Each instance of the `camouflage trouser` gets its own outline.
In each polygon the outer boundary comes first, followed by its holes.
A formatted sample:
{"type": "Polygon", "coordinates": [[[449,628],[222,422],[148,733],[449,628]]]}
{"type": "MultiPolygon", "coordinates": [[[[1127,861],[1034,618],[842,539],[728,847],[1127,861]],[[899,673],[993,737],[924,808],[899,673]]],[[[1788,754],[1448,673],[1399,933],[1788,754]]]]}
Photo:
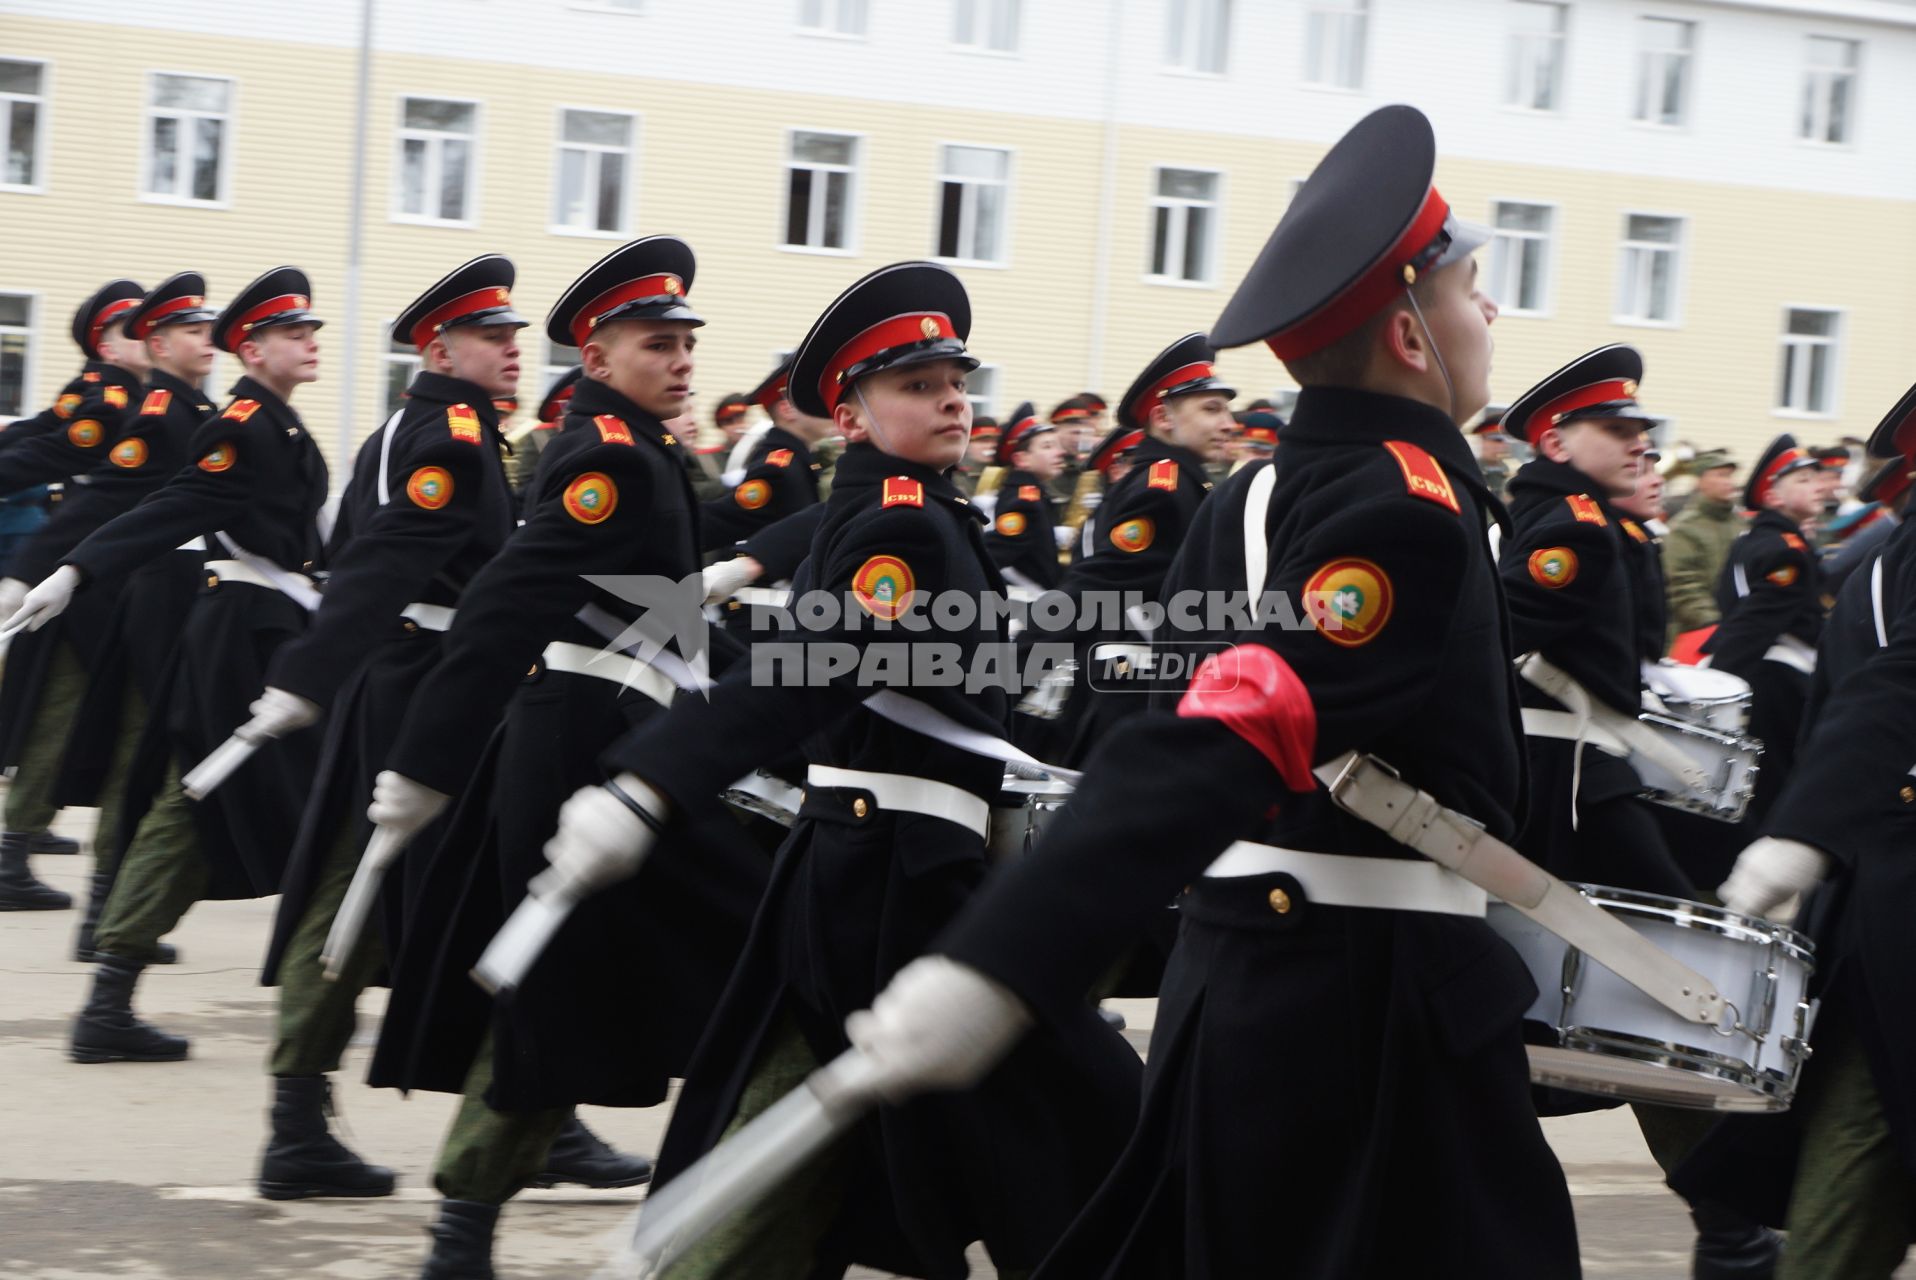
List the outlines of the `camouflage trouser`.
{"type": "Polygon", "coordinates": [[[96,951],[144,964],[154,961],[159,942],[176,927],[188,909],[204,895],[208,877],[189,800],[181,787],[176,767],[170,765],[157,798],[138,826],[120,862],[95,935],[96,951]]]}
{"type": "Polygon", "coordinates": [[[448,1131],[435,1171],[435,1186],[445,1198],[495,1205],[504,1204],[543,1169],[552,1141],[572,1111],[567,1108],[522,1112],[500,1112],[483,1101],[493,1077],[493,1042],[488,1033],[466,1078],[462,1103],[448,1131]]]}
{"type": "Polygon", "coordinates": [[[270,1061],[270,1073],[279,1077],[318,1075],[336,1071],[355,1030],[357,998],[384,963],[384,943],[376,921],[370,922],[336,979],[326,979],[319,956],[358,865],[361,852],[354,822],[341,819],[323,861],[319,878],[278,966],[280,994],[276,1045],[270,1061]]]}
{"type": "Polygon", "coordinates": [[[87,677],[72,646],[60,640],[55,646],[6,800],[4,819],[7,832],[43,833],[59,811],[53,802],[53,792],[64,753],[86,691],[87,677]]]}

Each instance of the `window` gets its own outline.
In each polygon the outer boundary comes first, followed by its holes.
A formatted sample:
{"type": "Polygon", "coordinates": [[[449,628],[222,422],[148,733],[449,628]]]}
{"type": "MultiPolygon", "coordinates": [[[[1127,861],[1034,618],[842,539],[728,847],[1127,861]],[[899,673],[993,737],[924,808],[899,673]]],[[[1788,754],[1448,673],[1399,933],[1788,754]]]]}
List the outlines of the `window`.
{"type": "Polygon", "coordinates": [[[1152,238],[1150,277],[1162,281],[1209,283],[1213,278],[1213,251],[1216,240],[1220,175],[1214,172],[1158,167],[1151,204],[1152,238]]]}
{"type": "Polygon", "coordinates": [[[1315,0],[1307,6],[1305,83],[1314,85],[1354,90],[1362,88],[1369,0],[1315,0]]]}
{"type": "Polygon", "coordinates": [[[1834,412],[1837,358],[1840,350],[1841,312],[1832,309],[1788,308],[1780,341],[1780,382],[1776,409],[1781,413],[1825,416],[1834,412]]]}
{"type": "Polygon", "coordinates": [[[942,148],[937,257],[972,262],[1003,262],[1010,155],[1006,150],[971,146],[949,145],[942,148]]]}
{"type": "Polygon", "coordinates": [[[403,97],[396,158],[395,216],[405,221],[470,223],[478,107],[474,103],[423,98],[403,97]]]}
{"type": "Polygon", "coordinates": [[[630,14],[638,14],[642,12],[644,0],[571,0],[571,8],[589,11],[630,14]]]}
{"type": "Polygon", "coordinates": [[[1804,140],[1822,143],[1841,144],[1850,141],[1851,117],[1860,48],[1859,41],[1813,36],[1808,38],[1808,56],[1799,136],[1804,140]]]}
{"type": "Polygon", "coordinates": [[[1000,369],[995,365],[981,365],[967,374],[967,397],[974,417],[991,414],[996,400],[1000,369]]]}
{"type": "Polygon", "coordinates": [[[0,187],[31,190],[42,186],[42,120],[45,108],[44,85],[45,67],[39,63],[0,58],[0,130],[4,131],[7,149],[4,174],[0,174],[0,187]]]}
{"type": "Polygon", "coordinates": [[[150,198],[166,201],[213,204],[223,202],[226,188],[225,151],[233,82],[229,79],[157,73],[149,80],[145,193],[150,198]]]}
{"type": "Polygon", "coordinates": [[[867,30],[867,0],[799,0],[799,29],[807,33],[850,37],[863,37],[867,30]]]}
{"type": "Polygon", "coordinates": [[[1618,281],[1616,320],[1627,322],[1652,323],[1675,323],[1677,319],[1677,289],[1684,220],[1676,217],[1630,214],[1626,218],[1618,281]]]}
{"type": "Polygon", "coordinates": [[[1640,121],[1665,126],[1680,126],[1686,121],[1695,24],[1689,21],[1645,16],[1640,21],[1640,44],[1637,94],[1634,118],[1640,121]]]}
{"type": "Polygon", "coordinates": [[[1020,31],[1021,0],[953,0],[953,44],[967,50],[1009,53],[1017,51],[1020,31]]]}
{"type": "Polygon", "coordinates": [[[1540,314],[1548,309],[1547,290],[1554,216],[1553,206],[1501,201],[1492,205],[1493,240],[1491,248],[1489,292],[1504,314],[1540,314]]]}
{"type": "Polygon", "coordinates": [[[542,383],[538,392],[542,399],[551,384],[581,362],[581,356],[578,348],[556,344],[547,338],[545,345],[546,352],[542,383]]]}
{"type": "Polygon", "coordinates": [[[1505,103],[1519,109],[1547,112],[1559,109],[1566,46],[1567,5],[1549,0],[1512,0],[1505,103]]]}
{"type": "Polygon", "coordinates": [[[412,380],[422,367],[422,355],[418,348],[392,331],[392,325],[389,321],[385,327],[387,341],[383,352],[384,374],[384,414],[388,417],[400,409],[412,380]]]}
{"type": "Polygon", "coordinates": [[[0,419],[12,419],[26,415],[30,390],[34,300],[30,294],[0,293],[0,419]]]}
{"type": "Polygon", "coordinates": [[[852,247],[853,186],[859,154],[859,139],[855,136],[794,130],[789,137],[784,244],[791,247],[844,251],[852,247]]]}
{"type": "Polygon", "coordinates": [[[1196,73],[1221,74],[1226,70],[1231,8],[1231,0],[1166,0],[1166,26],[1165,63],[1167,67],[1196,73]]]}
{"type": "Polygon", "coordinates": [[[552,217],[553,229],[589,233],[622,233],[628,226],[627,207],[634,120],[631,114],[582,109],[561,109],[552,217]]]}

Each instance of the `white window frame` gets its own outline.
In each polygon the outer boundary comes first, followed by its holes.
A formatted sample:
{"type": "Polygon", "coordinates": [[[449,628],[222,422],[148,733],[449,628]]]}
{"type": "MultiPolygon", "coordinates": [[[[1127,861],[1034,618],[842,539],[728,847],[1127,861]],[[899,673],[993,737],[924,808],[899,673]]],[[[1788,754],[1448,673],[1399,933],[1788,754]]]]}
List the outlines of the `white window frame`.
{"type": "Polygon", "coordinates": [[[1802,144],[1818,148],[1843,149],[1853,147],[1860,96],[1859,89],[1863,57],[1863,40],[1856,38],[1809,32],[1805,38],[1804,93],[1815,94],[1813,130],[1806,134],[1803,130],[1804,123],[1799,112],[1797,139],[1802,144]],[[1828,140],[1830,84],[1838,78],[1848,79],[1848,92],[1844,136],[1828,140]],[[1819,39],[1849,45],[1851,60],[1847,68],[1840,70],[1819,67],[1810,60],[1809,53],[1819,39]]]}
{"type": "MultiPolygon", "coordinates": [[[[1697,89],[1701,24],[1696,18],[1660,13],[1647,12],[1637,14],[1636,76],[1632,88],[1634,97],[1631,107],[1632,123],[1643,128],[1664,131],[1686,130],[1690,127],[1697,89]],[[1643,25],[1649,22],[1679,23],[1687,29],[1688,42],[1685,46],[1681,98],[1676,120],[1669,122],[1637,114],[1642,104],[1648,79],[1648,61],[1653,52],[1645,46],[1643,33],[1648,29],[1643,25]]],[[[1669,56],[1659,52],[1658,57],[1669,56]]]]}
{"type": "MultiPolygon", "coordinates": [[[[936,143],[939,163],[934,177],[931,258],[941,263],[991,269],[1005,269],[1012,265],[1012,229],[1014,218],[1014,193],[1017,165],[1017,149],[1002,144],[947,140],[936,143]],[[1001,184],[1004,191],[1000,237],[1001,258],[996,259],[980,259],[968,257],[948,257],[939,252],[942,235],[943,189],[948,179],[945,169],[943,152],[949,146],[1002,152],[1006,158],[1006,175],[1001,184]]],[[[960,179],[968,186],[981,185],[988,180],[960,179]]],[[[961,245],[963,240],[964,216],[961,208],[961,245]]]]}
{"type": "Polygon", "coordinates": [[[991,415],[1003,384],[1002,365],[991,363],[981,363],[967,375],[967,399],[971,406],[974,419],[981,414],[991,415]],[[981,395],[974,392],[974,381],[980,373],[988,374],[990,385],[988,393],[981,395]]]}
{"type": "Polygon", "coordinates": [[[1163,33],[1165,42],[1160,59],[1162,70],[1171,74],[1212,79],[1223,79],[1229,72],[1231,45],[1230,31],[1234,16],[1234,0],[1165,0],[1166,21],[1163,33]],[[1208,20],[1221,20],[1224,27],[1219,64],[1215,67],[1203,66],[1204,35],[1208,20]],[[1170,39],[1174,25],[1179,26],[1177,55],[1173,55],[1170,39]],[[1183,5],[1181,10],[1173,10],[1172,5],[1183,5]],[[1173,22],[1174,13],[1182,22],[1173,22]]]}
{"type": "Polygon", "coordinates": [[[1613,304],[1612,323],[1634,327],[1673,329],[1682,327],[1690,241],[1691,221],[1687,214],[1643,209],[1627,209],[1622,212],[1613,304]],[[1667,250],[1674,253],[1674,268],[1671,274],[1671,316],[1665,320],[1623,315],[1619,305],[1622,300],[1622,276],[1629,251],[1639,247],[1652,250],[1667,250]],[[1674,220],[1678,225],[1678,237],[1672,245],[1629,240],[1629,221],[1633,216],[1674,220]]]}
{"type": "Polygon", "coordinates": [[[1304,7],[1304,25],[1299,47],[1304,59],[1298,84],[1302,87],[1325,92],[1357,94],[1365,91],[1372,45],[1370,23],[1375,11],[1370,0],[1308,0],[1304,7]],[[1311,44],[1311,20],[1317,16],[1350,18],[1357,17],[1361,27],[1361,49],[1358,59],[1356,84],[1346,84],[1333,80],[1313,79],[1311,69],[1313,50],[1311,44]]]}
{"type": "Polygon", "coordinates": [[[0,90],[0,135],[11,131],[11,103],[30,102],[37,106],[32,164],[35,181],[30,184],[11,184],[0,175],[0,191],[15,194],[43,194],[47,191],[48,139],[53,70],[52,63],[46,59],[3,54],[0,60],[37,66],[40,71],[40,87],[37,96],[0,90]]]}
{"type": "Polygon", "coordinates": [[[0,324],[0,334],[24,333],[26,340],[26,355],[22,375],[22,391],[21,414],[11,416],[0,411],[0,423],[8,423],[32,416],[36,412],[35,405],[40,347],[39,325],[44,312],[42,292],[36,289],[0,287],[0,294],[23,298],[27,301],[27,323],[22,327],[0,324]]]}
{"type": "MultiPolygon", "coordinates": [[[[476,228],[480,220],[480,198],[482,190],[485,112],[483,100],[425,90],[401,92],[395,95],[392,158],[390,177],[389,220],[396,223],[451,228],[476,228]],[[460,219],[449,219],[431,215],[406,213],[402,207],[403,195],[404,143],[410,138],[417,137],[431,140],[465,136],[469,144],[466,199],[467,216],[460,219]],[[473,107],[473,126],[470,135],[457,135],[435,130],[410,129],[404,124],[406,103],[413,100],[473,107]]],[[[437,174],[439,149],[435,146],[429,165],[428,174],[437,174]]],[[[429,181],[427,189],[437,191],[439,183],[429,181]]]]}
{"type": "Polygon", "coordinates": [[[1555,10],[1559,24],[1554,34],[1542,37],[1555,43],[1553,66],[1554,76],[1551,105],[1543,107],[1532,106],[1530,101],[1535,95],[1534,59],[1530,55],[1532,45],[1539,38],[1536,33],[1522,30],[1512,25],[1506,41],[1506,79],[1503,105],[1505,109],[1522,114],[1536,116],[1554,116],[1563,114],[1563,101],[1568,81],[1570,6],[1569,0],[1508,0],[1512,13],[1519,7],[1548,7],[1555,10]],[[1518,82],[1514,87],[1511,83],[1513,76],[1518,82]],[[1513,95],[1513,88],[1521,91],[1513,95]]]}
{"type": "Polygon", "coordinates": [[[639,113],[624,109],[566,103],[555,106],[552,181],[548,231],[552,234],[574,237],[625,240],[635,224],[636,184],[641,134],[641,119],[639,113]],[[627,160],[621,197],[619,225],[605,231],[594,227],[576,227],[557,222],[552,216],[556,213],[563,170],[562,155],[568,149],[580,150],[590,156],[588,189],[596,191],[600,155],[622,149],[596,144],[568,142],[565,137],[565,118],[569,111],[624,117],[629,123],[628,142],[621,152],[627,160]]]}
{"type": "MultiPolygon", "coordinates": [[[[238,108],[238,80],[232,76],[218,73],[157,68],[147,70],[141,121],[139,184],[138,198],[141,202],[204,209],[229,209],[235,153],[234,138],[238,108]],[[184,121],[216,117],[225,123],[221,133],[217,196],[211,200],[151,192],[150,188],[153,174],[153,121],[161,115],[184,121]],[[223,114],[169,108],[163,110],[153,106],[160,76],[223,81],[228,85],[227,109],[223,114]]],[[[190,152],[184,155],[181,172],[191,171],[190,152]]],[[[189,132],[181,129],[182,137],[189,132]]]]}
{"type": "Polygon", "coordinates": [[[990,57],[1013,58],[1020,56],[1022,47],[1025,0],[952,0],[952,23],[951,42],[953,49],[964,53],[990,57]],[[989,44],[980,34],[991,29],[995,8],[1008,5],[1011,9],[1011,42],[1008,48],[998,48],[989,44]],[[957,28],[960,6],[968,4],[972,6],[973,39],[967,41],[959,38],[957,28]]]}
{"type": "Polygon", "coordinates": [[[1505,305],[1498,299],[1499,315],[1523,318],[1549,318],[1554,312],[1555,279],[1558,259],[1557,243],[1561,229],[1560,205],[1553,201],[1512,197],[1497,197],[1490,200],[1489,227],[1492,233],[1491,260],[1485,265],[1494,273],[1496,246],[1500,240],[1541,240],[1545,246],[1543,270],[1540,274],[1542,295],[1541,305],[1534,309],[1505,305]],[[1506,205],[1548,209],[1550,219],[1549,231],[1542,234],[1498,227],[1496,219],[1499,207],[1506,205]]]}
{"type": "MultiPolygon", "coordinates": [[[[409,343],[403,343],[412,354],[407,355],[393,349],[396,338],[394,330],[396,317],[383,322],[381,328],[382,340],[379,348],[381,375],[380,381],[382,406],[380,421],[382,425],[400,405],[386,401],[390,386],[391,371],[396,364],[407,368],[405,386],[409,387],[412,380],[423,367],[423,353],[409,343]]],[[[401,404],[404,398],[402,391],[401,404]]]]}
{"type": "Polygon", "coordinates": [[[814,38],[859,41],[868,39],[871,15],[871,0],[814,0],[820,7],[821,18],[817,24],[808,24],[805,19],[805,7],[811,0],[793,0],[795,7],[795,27],[799,34],[814,38]],[[842,26],[846,10],[856,7],[859,20],[856,30],[847,30],[842,26]]]}
{"type": "MultiPolygon", "coordinates": [[[[1794,363],[1801,352],[1804,362],[1799,385],[1807,386],[1807,351],[1818,346],[1830,348],[1831,353],[1826,378],[1828,390],[1828,406],[1821,410],[1794,407],[1782,404],[1773,405],[1772,416],[1786,419],[1824,421],[1840,417],[1844,345],[1847,334],[1848,308],[1826,304],[1786,303],[1781,310],[1778,343],[1780,360],[1794,363]],[[1798,311],[1823,313],[1835,317],[1834,333],[1831,337],[1791,334],[1789,327],[1791,314],[1798,311]]],[[[1776,390],[1780,395],[1782,366],[1778,365],[1776,390]]]]}
{"type": "MultiPolygon", "coordinates": [[[[1161,163],[1151,166],[1146,208],[1144,283],[1161,286],[1202,289],[1217,288],[1219,247],[1223,234],[1226,175],[1222,169],[1174,163],[1161,163]],[[1155,246],[1155,219],[1159,208],[1188,209],[1194,207],[1206,207],[1212,211],[1212,229],[1200,279],[1189,279],[1180,275],[1159,274],[1152,271],[1155,246]],[[1214,198],[1209,201],[1162,195],[1159,189],[1162,174],[1168,170],[1205,174],[1215,179],[1214,198]]],[[[1167,261],[1183,261],[1189,214],[1171,219],[1171,232],[1167,242],[1167,261]]]]}
{"type": "Polygon", "coordinates": [[[611,0],[568,0],[568,8],[583,12],[634,17],[640,16],[644,13],[645,0],[636,0],[633,4],[623,5],[611,0]]]}
{"type": "MultiPolygon", "coordinates": [[[[777,234],[778,248],[793,253],[841,257],[856,256],[860,251],[862,232],[861,208],[863,191],[863,169],[867,151],[868,133],[834,127],[792,126],[785,130],[781,175],[783,191],[778,206],[780,221],[777,234]],[[786,239],[790,223],[791,171],[799,166],[818,172],[847,172],[845,231],[846,244],[842,247],[789,244],[786,239]],[[843,170],[838,166],[809,161],[799,162],[794,155],[795,139],[798,134],[813,134],[852,139],[854,144],[854,162],[843,170]]],[[[814,181],[812,195],[813,208],[808,213],[807,230],[812,231],[811,213],[817,213],[822,223],[824,185],[814,181]]]]}

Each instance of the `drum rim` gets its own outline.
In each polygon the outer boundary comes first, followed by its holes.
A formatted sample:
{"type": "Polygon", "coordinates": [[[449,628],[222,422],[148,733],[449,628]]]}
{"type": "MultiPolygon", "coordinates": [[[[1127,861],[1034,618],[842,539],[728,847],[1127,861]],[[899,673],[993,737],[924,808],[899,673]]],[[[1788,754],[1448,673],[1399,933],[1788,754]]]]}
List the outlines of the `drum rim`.
{"type": "Polygon", "coordinates": [[[1790,1107],[1800,1079],[1801,1062],[1785,1077],[1765,1067],[1752,1067],[1742,1060],[1730,1059],[1685,1045],[1608,1030],[1577,1026],[1561,1030],[1559,1048],[1600,1057],[1618,1058],[1666,1069],[1678,1074],[1713,1078],[1741,1088],[1752,1103],[1760,1098],[1773,1102],[1774,1106],[1721,1107],[1713,1101],[1706,1109],[1721,1110],[1729,1109],[1779,1111],[1790,1107]]]}
{"type": "Polygon", "coordinates": [[[1754,944],[1779,946],[1814,971],[1815,943],[1810,937],[1791,927],[1757,917],[1740,914],[1706,903],[1643,891],[1635,891],[1583,882],[1569,882],[1571,886],[1594,901],[1619,908],[1623,912],[1661,919],[1754,944]]]}

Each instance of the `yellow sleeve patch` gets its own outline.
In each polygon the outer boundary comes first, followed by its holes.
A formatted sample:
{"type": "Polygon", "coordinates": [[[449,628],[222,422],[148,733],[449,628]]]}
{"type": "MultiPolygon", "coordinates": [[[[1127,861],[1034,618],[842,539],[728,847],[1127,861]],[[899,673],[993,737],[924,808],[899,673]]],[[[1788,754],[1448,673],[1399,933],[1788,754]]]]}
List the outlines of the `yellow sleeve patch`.
{"type": "Polygon", "coordinates": [[[580,475],[569,484],[562,495],[562,503],[568,515],[583,524],[596,525],[608,519],[616,509],[618,498],[616,486],[610,478],[602,473],[588,472],[580,475]]]}
{"type": "Polygon", "coordinates": [[[129,437],[118,442],[109,453],[110,461],[116,466],[126,469],[136,469],[145,463],[149,455],[148,444],[138,437],[129,437]]]}
{"type": "Polygon", "coordinates": [[[439,510],[449,503],[453,494],[453,479],[447,471],[437,466],[425,466],[416,470],[407,482],[406,491],[408,498],[417,506],[427,510],[439,510]]]}
{"type": "Polygon", "coordinates": [[[771,491],[769,483],[763,480],[756,479],[743,482],[736,487],[734,493],[735,500],[740,507],[747,510],[757,510],[762,508],[770,501],[771,491]]]}
{"type": "Polygon", "coordinates": [[[1792,565],[1785,565],[1765,574],[1765,580],[1780,587],[1787,587],[1792,585],[1798,580],[1798,569],[1792,565]]]}
{"type": "Polygon", "coordinates": [[[1139,517],[1122,522],[1112,529],[1109,539],[1118,550],[1135,554],[1148,549],[1152,544],[1155,534],[1154,522],[1150,518],[1139,517]]]}
{"type": "Polygon", "coordinates": [[[915,584],[915,578],[907,563],[897,556],[878,555],[867,559],[853,575],[852,588],[855,600],[870,615],[885,621],[895,620],[907,609],[915,584]]]}
{"type": "Polygon", "coordinates": [[[1015,511],[1002,514],[997,517],[994,527],[999,534],[1008,537],[1015,537],[1020,535],[1026,530],[1026,519],[1023,514],[1015,511]]]}
{"type": "Polygon", "coordinates": [[[1570,585],[1576,578],[1579,566],[1578,558],[1573,550],[1567,547],[1550,547],[1537,550],[1529,556],[1527,564],[1530,575],[1537,584],[1550,589],[1559,589],[1570,585]]]}
{"type": "Polygon", "coordinates": [[[98,445],[104,438],[104,429],[100,423],[92,419],[80,419],[70,425],[67,433],[70,443],[81,448],[90,448],[98,445]]]}
{"type": "Polygon", "coordinates": [[[70,418],[83,402],[83,397],[77,393],[66,393],[59,396],[54,407],[56,416],[65,419],[70,418]]]}
{"type": "Polygon", "coordinates": [[[220,473],[228,470],[236,463],[236,450],[230,442],[223,442],[216,446],[198,461],[197,465],[201,470],[211,473],[220,473]]]}
{"type": "Polygon", "coordinates": [[[1387,574],[1372,561],[1345,557],[1327,562],[1308,578],[1304,587],[1305,609],[1314,627],[1328,640],[1341,647],[1354,648],[1368,643],[1379,636],[1392,615],[1395,593],[1387,574]]]}

